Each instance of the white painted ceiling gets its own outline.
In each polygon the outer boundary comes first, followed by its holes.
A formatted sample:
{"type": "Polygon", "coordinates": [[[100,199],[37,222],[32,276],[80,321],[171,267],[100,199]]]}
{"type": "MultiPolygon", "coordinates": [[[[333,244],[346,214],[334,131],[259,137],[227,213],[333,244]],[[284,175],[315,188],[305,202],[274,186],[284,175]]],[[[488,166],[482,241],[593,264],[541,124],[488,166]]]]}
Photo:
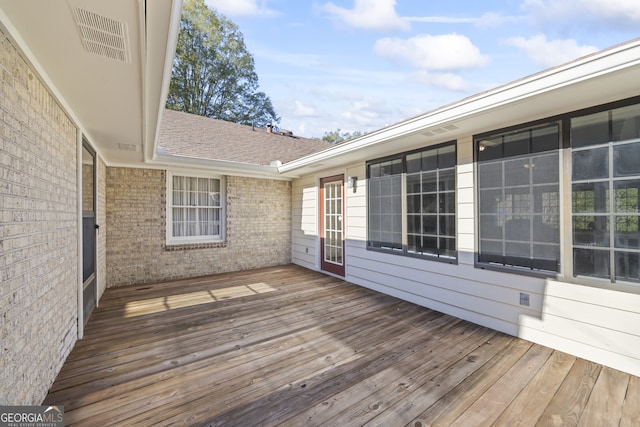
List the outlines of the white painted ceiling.
{"type": "Polygon", "coordinates": [[[136,164],[151,156],[159,119],[164,104],[175,44],[175,33],[179,19],[181,0],[0,0],[0,17],[5,31],[25,50],[27,58],[46,81],[53,86],[60,103],[67,108],[72,118],[108,164],[136,164]],[[107,55],[89,51],[83,45],[80,31],[73,14],[74,7],[112,23],[116,22],[124,28],[128,37],[126,48],[131,60],[124,62],[107,55]]]}

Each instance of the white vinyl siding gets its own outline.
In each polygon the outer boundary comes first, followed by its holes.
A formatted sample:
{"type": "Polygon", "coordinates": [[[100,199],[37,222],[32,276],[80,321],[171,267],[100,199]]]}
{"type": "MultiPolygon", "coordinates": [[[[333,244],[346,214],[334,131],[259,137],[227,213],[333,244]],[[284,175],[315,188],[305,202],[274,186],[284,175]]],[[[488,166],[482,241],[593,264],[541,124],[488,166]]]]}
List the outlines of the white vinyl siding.
{"type": "MultiPolygon", "coordinates": [[[[347,168],[345,176],[359,176],[356,192],[345,188],[346,217],[346,280],[350,282],[559,350],[640,376],[640,296],[633,283],[600,286],[593,279],[582,276],[572,277],[571,262],[572,245],[571,226],[571,149],[567,146],[561,150],[561,205],[560,236],[564,265],[560,273],[552,277],[520,274],[520,269],[486,269],[476,263],[478,240],[477,224],[479,216],[477,186],[478,165],[474,162],[475,148],[473,135],[458,137],[456,175],[456,232],[458,264],[435,263],[419,257],[398,256],[392,251],[367,250],[369,181],[362,179],[367,167],[365,161],[347,168]],[[529,305],[520,305],[521,293],[529,296],[529,305]]],[[[303,229],[293,230],[302,244],[318,237],[312,235],[315,231],[303,217],[315,222],[318,213],[309,212],[317,196],[305,196],[307,192],[317,191],[318,175],[308,175],[294,181],[294,200],[310,199],[303,216],[294,219],[303,229]]],[[[304,253],[303,245],[293,253],[304,253]]],[[[628,196],[621,205],[628,206],[628,196]]]]}
{"type": "Polygon", "coordinates": [[[293,226],[292,237],[292,262],[307,268],[316,270],[319,266],[319,236],[318,238],[319,228],[318,197],[319,193],[315,177],[306,177],[303,179],[298,179],[293,182],[292,189],[293,193],[292,198],[292,222],[293,226]]]}

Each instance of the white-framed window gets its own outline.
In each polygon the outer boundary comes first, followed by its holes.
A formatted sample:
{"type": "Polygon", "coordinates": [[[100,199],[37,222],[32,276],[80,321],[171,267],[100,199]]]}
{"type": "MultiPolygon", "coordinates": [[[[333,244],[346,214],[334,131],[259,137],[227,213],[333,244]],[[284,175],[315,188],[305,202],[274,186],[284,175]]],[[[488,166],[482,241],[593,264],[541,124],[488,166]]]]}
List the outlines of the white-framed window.
{"type": "Polygon", "coordinates": [[[222,176],[200,175],[190,173],[168,172],[167,177],[167,244],[179,244],[217,242],[224,240],[224,224],[225,206],[224,181],[222,176]]]}

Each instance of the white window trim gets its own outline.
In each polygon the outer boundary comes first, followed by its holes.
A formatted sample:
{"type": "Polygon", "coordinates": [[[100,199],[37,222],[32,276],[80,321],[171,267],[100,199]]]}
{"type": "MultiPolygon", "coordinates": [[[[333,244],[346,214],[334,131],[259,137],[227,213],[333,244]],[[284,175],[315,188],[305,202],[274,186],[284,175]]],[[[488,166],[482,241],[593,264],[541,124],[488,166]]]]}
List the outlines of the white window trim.
{"type": "Polygon", "coordinates": [[[166,212],[166,222],[165,226],[166,238],[166,245],[172,245],[215,243],[224,242],[226,237],[226,181],[224,176],[215,174],[193,171],[186,171],[176,170],[174,171],[167,171],[166,176],[166,192],[165,196],[166,212]],[[172,203],[173,181],[173,176],[181,176],[197,178],[220,179],[220,198],[221,202],[220,213],[220,235],[214,236],[195,236],[173,237],[173,208],[172,203]]]}

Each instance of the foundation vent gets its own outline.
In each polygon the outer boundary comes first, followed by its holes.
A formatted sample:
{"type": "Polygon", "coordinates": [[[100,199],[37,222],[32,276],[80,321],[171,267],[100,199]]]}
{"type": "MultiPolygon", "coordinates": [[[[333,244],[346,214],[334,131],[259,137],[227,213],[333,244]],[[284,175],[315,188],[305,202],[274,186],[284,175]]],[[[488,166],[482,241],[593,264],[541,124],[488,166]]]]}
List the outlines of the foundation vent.
{"type": "Polygon", "coordinates": [[[124,63],[131,63],[131,56],[129,48],[129,42],[127,26],[125,22],[121,22],[98,14],[83,8],[71,6],[72,12],[79,31],[80,36],[83,46],[88,52],[112,59],[124,63]]]}

